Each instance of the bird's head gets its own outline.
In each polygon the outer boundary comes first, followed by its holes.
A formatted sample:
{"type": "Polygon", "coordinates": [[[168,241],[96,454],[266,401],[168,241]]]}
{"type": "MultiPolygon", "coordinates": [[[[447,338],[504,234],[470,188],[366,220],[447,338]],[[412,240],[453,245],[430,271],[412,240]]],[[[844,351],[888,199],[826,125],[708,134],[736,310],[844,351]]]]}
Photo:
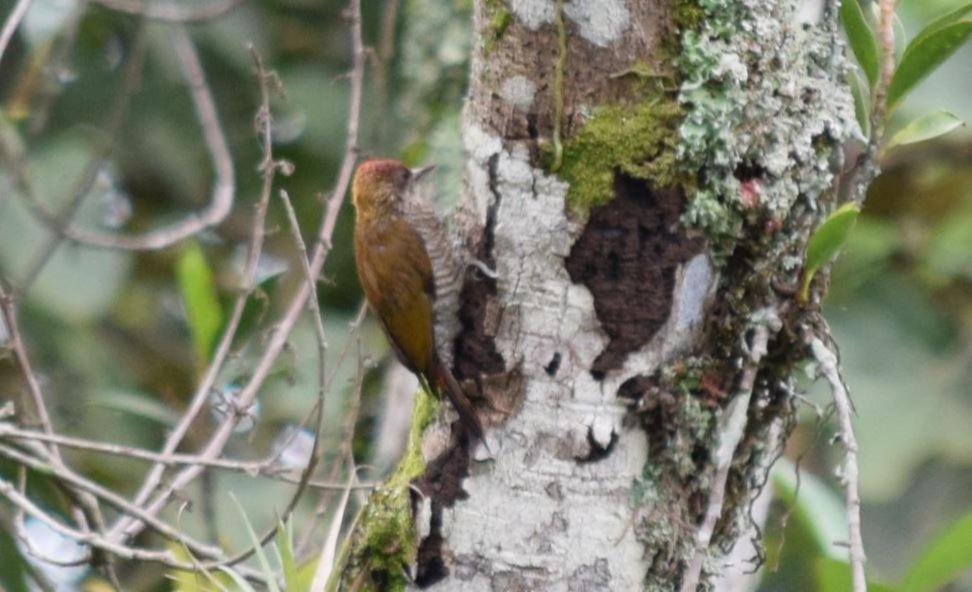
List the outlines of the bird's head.
{"type": "Polygon", "coordinates": [[[356,171],[352,187],[352,201],[359,214],[368,211],[381,211],[396,206],[422,177],[435,167],[429,166],[411,170],[395,159],[371,159],[360,164],[356,171]]]}

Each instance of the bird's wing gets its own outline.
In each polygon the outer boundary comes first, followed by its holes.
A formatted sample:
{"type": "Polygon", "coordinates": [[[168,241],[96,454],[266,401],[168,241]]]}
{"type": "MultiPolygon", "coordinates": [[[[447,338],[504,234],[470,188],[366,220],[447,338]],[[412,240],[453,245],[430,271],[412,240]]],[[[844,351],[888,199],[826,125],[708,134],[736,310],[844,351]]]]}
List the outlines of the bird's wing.
{"type": "Polygon", "coordinates": [[[421,238],[403,218],[396,218],[367,236],[355,235],[356,259],[360,280],[372,310],[380,321],[399,360],[413,372],[429,375],[434,362],[433,311],[434,280],[431,262],[421,238]]]}

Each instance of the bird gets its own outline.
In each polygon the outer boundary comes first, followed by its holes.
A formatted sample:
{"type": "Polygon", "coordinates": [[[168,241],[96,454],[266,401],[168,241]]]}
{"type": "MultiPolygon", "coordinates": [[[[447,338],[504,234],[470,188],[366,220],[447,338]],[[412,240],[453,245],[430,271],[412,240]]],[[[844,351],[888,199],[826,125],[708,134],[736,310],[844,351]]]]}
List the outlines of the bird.
{"type": "Polygon", "coordinates": [[[483,427],[468,397],[442,358],[447,349],[438,347],[444,336],[435,334],[439,316],[455,313],[449,307],[457,305],[461,266],[456,263],[457,256],[434,206],[420,189],[419,183],[435,166],[411,169],[395,159],[369,159],[357,166],[352,185],[352,202],[355,212],[354,249],[357,274],[369,307],[379,321],[398,360],[417,376],[425,389],[439,399],[444,394],[455,409],[463,426],[485,445],[483,427]]]}

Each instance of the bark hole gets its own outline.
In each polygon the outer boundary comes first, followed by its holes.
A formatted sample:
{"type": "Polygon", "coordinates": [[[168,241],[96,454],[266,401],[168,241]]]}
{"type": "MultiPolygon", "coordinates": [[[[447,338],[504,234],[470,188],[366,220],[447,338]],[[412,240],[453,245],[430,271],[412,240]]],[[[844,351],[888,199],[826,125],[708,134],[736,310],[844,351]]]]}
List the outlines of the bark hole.
{"type": "Polygon", "coordinates": [[[604,459],[609,456],[618,440],[619,436],[617,432],[611,432],[610,440],[606,445],[602,445],[594,436],[593,427],[588,427],[587,438],[589,449],[586,456],[576,458],[578,463],[593,463],[604,459]]]}
{"type": "Polygon", "coordinates": [[[699,252],[702,241],[687,236],[678,223],[685,199],[680,188],[652,189],[642,180],[615,174],[614,198],[609,203],[593,209],[583,233],[573,246],[565,264],[572,281],[586,286],[593,295],[596,314],[610,342],[593,363],[590,373],[598,380],[608,372],[621,367],[627,355],[647,343],[667,320],[670,312],[677,267],[699,252]]]}

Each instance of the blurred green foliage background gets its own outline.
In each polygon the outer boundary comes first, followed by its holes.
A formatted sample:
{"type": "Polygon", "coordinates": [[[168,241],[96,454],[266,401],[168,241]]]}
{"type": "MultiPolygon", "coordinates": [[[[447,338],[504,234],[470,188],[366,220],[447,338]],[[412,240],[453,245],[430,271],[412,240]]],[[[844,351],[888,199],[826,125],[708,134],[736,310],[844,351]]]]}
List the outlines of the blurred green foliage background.
{"type": "MultiPolygon", "coordinates": [[[[158,252],[125,254],[62,245],[20,304],[20,323],[60,432],[156,449],[188,400],[233,296],[259,184],[259,145],[253,119],[260,99],[247,44],[253,43],[286,92],[273,96],[275,156],[293,162],[294,174],[277,182],[291,194],[306,237],[313,236],[342,155],[348,104],[349,46],[343,0],[264,0],[243,3],[217,19],[191,25],[236,166],[237,202],[227,222],[190,244],[158,252]]],[[[875,581],[897,581],[935,538],[972,510],[972,135],[964,128],[936,141],[892,150],[833,278],[827,309],[858,412],[866,548],[875,581]]],[[[24,142],[36,190],[52,207],[61,204],[99,142],[139,25],[138,18],[74,0],[37,0],[0,64],[3,133],[14,133],[24,142]]],[[[458,129],[470,47],[469,0],[363,1],[365,43],[370,46],[360,147],[363,153],[439,164],[436,182],[444,204],[458,195],[461,164],[458,129]]],[[[76,219],[87,226],[141,230],[205,205],[213,176],[188,95],[181,81],[164,24],[148,24],[144,69],[118,142],[76,219]]],[[[833,471],[840,450],[829,446],[834,427],[807,407],[774,482],[779,496],[767,524],[767,553],[761,590],[829,590],[825,558],[842,556],[825,537],[843,527],[842,505],[833,471]],[[792,500],[792,471],[797,458],[802,468],[801,496],[792,500]]],[[[303,323],[259,398],[258,422],[231,442],[230,456],[262,459],[285,430],[302,420],[313,404],[316,378],[314,337],[310,323],[303,323]]],[[[340,368],[329,403],[325,466],[333,463],[355,371],[353,357],[339,357],[360,301],[350,246],[350,207],[340,219],[320,296],[331,346],[327,365],[340,368]]],[[[243,379],[280,306],[301,278],[282,212],[273,206],[260,296],[252,300],[235,357],[218,382],[226,395],[243,379]]],[[[0,278],[16,287],[48,233],[23,207],[9,174],[0,174],[0,278]]],[[[940,107],[972,122],[972,47],[966,47],[914,93],[900,111],[901,120],[940,107]]],[[[290,488],[244,475],[217,474],[204,486],[236,493],[254,524],[271,524],[290,488]]],[[[144,463],[73,452],[71,463],[117,490],[131,495],[144,463]]],[[[383,407],[378,368],[369,371],[353,447],[359,462],[367,465],[383,407]]],[[[21,554],[8,533],[0,531],[0,587],[13,592],[25,591],[21,554]]],[[[911,35],[932,16],[960,3],[956,0],[903,0],[898,12],[911,35]]],[[[230,504],[213,507],[215,535],[237,549],[245,541],[238,514],[230,504]]],[[[13,358],[0,357],[0,401],[17,399],[24,389],[13,358]]],[[[171,590],[158,568],[149,566],[127,576],[138,590],[171,590]]],[[[362,350],[375,361],[383,359],[384,341],[370,322],[362,332],[362,350]]],[[[184,520],[198,533],[208,528],[196,510],[184,520]]],[[[813,390],[809,400],[824,409],[827,393],[813,390]]],[[[948,590],[972,590],[972,577],[966,576],[948,590]]],[[[0,477],[11,479],[13,467],[0,462],[0,477]]],[[[8,14],[14,3],[3,0],[0,14],[8,14]]],[[[964,542],[972,556],[972,531],[964,542]]],[[[190,432],[190,446],[202,435],[190,432]]]]}

